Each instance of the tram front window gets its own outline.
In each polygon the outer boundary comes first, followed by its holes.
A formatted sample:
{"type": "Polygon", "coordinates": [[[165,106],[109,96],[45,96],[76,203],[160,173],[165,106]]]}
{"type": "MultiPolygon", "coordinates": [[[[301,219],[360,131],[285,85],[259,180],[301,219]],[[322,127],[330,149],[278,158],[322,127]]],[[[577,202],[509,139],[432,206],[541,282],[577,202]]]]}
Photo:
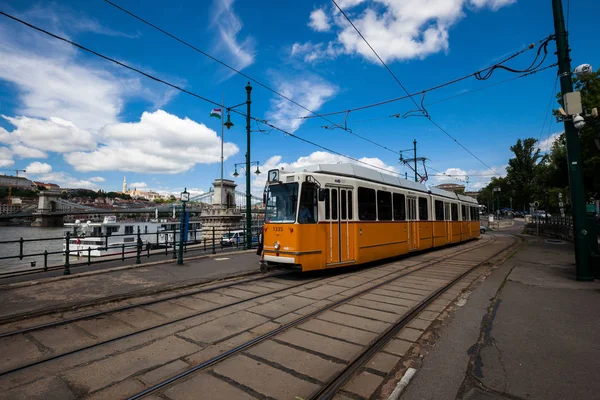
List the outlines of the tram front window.
{"type": "Polygon", "coordinates": [[[275,222],[282,223],[294,223],[296,219],[296,212],[298,200],[298,183],[286,183],[284,184],[270,185],[267,190],[266,218],[266,222],[271,223],[275,222]]]}

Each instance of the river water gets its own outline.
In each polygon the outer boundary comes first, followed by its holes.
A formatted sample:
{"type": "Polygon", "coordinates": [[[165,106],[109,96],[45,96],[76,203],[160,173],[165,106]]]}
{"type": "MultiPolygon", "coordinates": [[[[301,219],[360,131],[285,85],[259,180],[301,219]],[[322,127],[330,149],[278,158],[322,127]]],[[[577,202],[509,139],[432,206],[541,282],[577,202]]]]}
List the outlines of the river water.
{"type": "MultiPolygon", "coordinates": [[[[23,255],[41,253],[45,250],[49,252],[61,252],[57,254],[48,255],[48,266],[57,265],[61,265],[65,262],[62,253],[64,233],[69,229],[67,227],[47,228],[19,226],[0,226],[0,253],[0,257],[15,256],[19,256],[19,243],[1,243],[5,241],[24,239],[56,238],[58,240],[51,240],[35,242],[23,242],[23,255]]],[[[21,260],[17,258],[11,259],[0,259],[0,273],[9,269],[22,268],[32,268],[30,263],[35,262],[37,268],[44,266],[44,256],[37,256],[35,257],[25,257],[21,260]]]]}

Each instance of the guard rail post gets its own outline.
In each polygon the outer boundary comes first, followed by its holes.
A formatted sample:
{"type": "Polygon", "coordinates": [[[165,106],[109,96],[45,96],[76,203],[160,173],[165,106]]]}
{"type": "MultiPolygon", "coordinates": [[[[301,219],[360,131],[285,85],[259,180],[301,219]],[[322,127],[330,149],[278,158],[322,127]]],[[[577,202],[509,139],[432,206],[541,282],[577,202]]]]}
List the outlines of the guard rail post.
{"type": "Polygon", "coordinates": [[[177,259],[177,245],[176,247],[177,239],[177,231],[175,230],[173,230],[173,250],[172,259],[177,259]]]}
{"type": "Polygon", "coordinates": [[[65,257],[64,270],[63,275],[70,275],[70,262],[69,258],[70,254],[70,233],[68,230],[65,235],[66,244],[65,249],[65,257]]]}
{"type": "Polygon", "coordinates": [[[212,230],[212,254],[216,254],[215,243],[215,227],[213,227],[212,230]]]}
{"type": "Polygon", "coordinates": [[[46,250],[44,250],[44,271],[48,271],[47,258],[48,260],[48,251],[46,250]]]}
{"type": "Polygon", "coordinates": [[[22,260],[24,256],[23,255],[23,244],[24,240],[23,237],[20,237],[19,242],[19,249],[20,247],[19,254],[19,259],[22,260]]]}
{"type": "Polygon", "coordinates": [[[142,243],[141,239],[140,228],[138,225],[137,230],[137,245],[136,260],[135,264],[140,264],[141,262],[141,258],[140,260],[141,254],[142,243]]]}

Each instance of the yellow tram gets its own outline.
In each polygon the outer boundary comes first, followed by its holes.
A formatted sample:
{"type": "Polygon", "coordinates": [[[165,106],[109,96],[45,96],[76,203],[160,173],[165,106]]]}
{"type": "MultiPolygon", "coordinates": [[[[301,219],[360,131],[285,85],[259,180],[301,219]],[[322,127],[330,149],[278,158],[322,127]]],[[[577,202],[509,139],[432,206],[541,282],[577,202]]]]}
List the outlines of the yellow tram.
{"type": "Polygon", "coordinates": [[[469,240],[478,237],[480,233],[479,210],[475,199],[410,181],[357,165],[349,164],[322,164],[308,167],[299,172],[269,170],[265,190],[266,214],[263,235],[263,249],[260,268],[283,266],[299,268],[305,271],[324,269],[360,264],[426,249],[469,240]]]}

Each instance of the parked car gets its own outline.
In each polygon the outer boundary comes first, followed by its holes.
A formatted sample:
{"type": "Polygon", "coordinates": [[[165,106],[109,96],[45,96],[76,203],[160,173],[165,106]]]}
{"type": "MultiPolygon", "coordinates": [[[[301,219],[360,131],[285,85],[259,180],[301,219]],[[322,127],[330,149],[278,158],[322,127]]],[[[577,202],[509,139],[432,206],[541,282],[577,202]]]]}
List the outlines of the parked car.
{"type": "Polygon", "coordinates": [[[233,231],[223,234],[221,240],[221,245],[224,246],[228,246],[239,245],[244,243],[244,231],[242,230],[236,230],[238,231],[233,231]]]}
{"type": "Polygon", "coordinates": [[[487,230],[487,227],[483,226],[485,225],[480,225],[480,232],[481,234],[485,234],[487,230]]]}
{"type": "Polygon", "coordinates": [[[537,218],[541,218],[546,219],[544,218],[549,218],[552,216],[544,210],[538,210],[536,211],[535,211],[533,216],[537,218]]]}

